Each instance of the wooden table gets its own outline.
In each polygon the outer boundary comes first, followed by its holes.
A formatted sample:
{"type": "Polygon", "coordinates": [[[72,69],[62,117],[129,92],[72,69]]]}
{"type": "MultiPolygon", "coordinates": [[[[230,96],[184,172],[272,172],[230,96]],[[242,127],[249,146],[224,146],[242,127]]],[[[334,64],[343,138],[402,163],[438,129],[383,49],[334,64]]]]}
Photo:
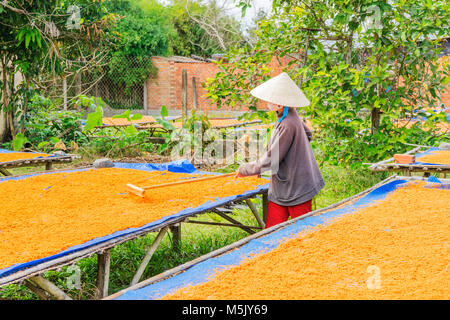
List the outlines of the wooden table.
{"type": "MultiPolygon", "coordinates": [[[[111,259],[111,248],[123,243],[154,232],[158,233],[153,243],[148,249],[130,284],[134,285],[139,281],[153,254],[158,247],[165,234],[171,231],[175,250],[178,250],[181,239],[181,223],[190,223],[241,228],[250,234],[254,234],[258,231],[264,229],[268,206],[267,187],[263,190],[252,192],[246,195],[239,196],[234,199],[216,206],[212,204],[208,209],[203,209],[180,217],[170,218],[159,224],[107,240],[93,245],[35,265],[0,278],[0,286],[21,282],[43,299],[72,299],[68,295],[52,283],[41,276],[45,271],[59,269],[63,266],[72,264],[81,259],[89,257],[95,254],[97,258],[98,268],[96,298],[100,299],[108,295],[109,280],[111,259]],[[248,206],[255,217],[257,225],[253,226],[244,225],[230,216],[232,209],[244,205],[248,206]],[[211,212],[215,213],[229,222],[228,223],[210,222],[194,220],[197,216],[211,212]],[[262,205],[262,213],[259,213],[251,199],[261,197],[262,205]]],[[[93,168],[93,166],[86,166],[79,169],[86,169],[93,168]]],[[[66,170],[55,170],[50,172],[63,172],[66,170]]]]}
{"type": "MultiPolygon", "coordinates": [[[[446,178],[447,173],[450,173],[450,165],[440,164],[425,164],[421,163],[407,164],[401,164],[395,163],[393,158],[390,158],[370,165],[369,168],[372,172],[378,172],[382,171],[393,172],[401,172],[405,176],[411,176],[414,172],[421,173],[426,177],[430,176],[432,172],[439,173],[441,178],[446,178]]],[[[416,147],[404,154],[413,154],[420,153],[421,150],[427,150],[433,147],[430,146],[426,146],[410,145],[416,147]]]]}

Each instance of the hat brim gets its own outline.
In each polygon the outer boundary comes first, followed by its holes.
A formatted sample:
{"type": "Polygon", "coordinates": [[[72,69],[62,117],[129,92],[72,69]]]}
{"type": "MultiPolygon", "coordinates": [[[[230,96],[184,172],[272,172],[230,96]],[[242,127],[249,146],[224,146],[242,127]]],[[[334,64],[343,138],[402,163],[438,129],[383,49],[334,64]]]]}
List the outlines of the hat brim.
{"type": "Polygon", "coordinates": [[[286,73],[282,73],[275,77],[268,80],[250,91],[250,94],[257,98],[267,102],[283,106],[286,106],[298,108],[309,106],[310,102],[301,90],[291,78],[286,73]]]}

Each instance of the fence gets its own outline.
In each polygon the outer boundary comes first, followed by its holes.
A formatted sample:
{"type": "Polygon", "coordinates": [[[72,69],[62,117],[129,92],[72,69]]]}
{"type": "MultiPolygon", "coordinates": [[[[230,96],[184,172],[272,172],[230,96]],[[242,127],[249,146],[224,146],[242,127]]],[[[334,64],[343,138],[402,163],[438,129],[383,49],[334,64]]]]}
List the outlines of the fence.
{"type": "Polygon", "coordinates": [[[120,81],[122,74],[119,76],[114,71],[113,73],[108,65],[93,69],[82,68],[82,71],[65,77],[56,77],[53,75],[44,75],[39,81],[44,95],[56,102],[57,105],[66,107],[71,105],[75,100],[76,96],[82,94],[92,96],[101,97],[107,106],[113,109],[144,109],[144,95],[145,81],[138,80],[143,77],[142,73],[148,60],[144,59],[138,59],[134,57],[129,57],[127,63],[125,72],[135,85],[127,85],[120,81]],[[139,72],[141,72],[140,77],[131,78],[139,72]]]}

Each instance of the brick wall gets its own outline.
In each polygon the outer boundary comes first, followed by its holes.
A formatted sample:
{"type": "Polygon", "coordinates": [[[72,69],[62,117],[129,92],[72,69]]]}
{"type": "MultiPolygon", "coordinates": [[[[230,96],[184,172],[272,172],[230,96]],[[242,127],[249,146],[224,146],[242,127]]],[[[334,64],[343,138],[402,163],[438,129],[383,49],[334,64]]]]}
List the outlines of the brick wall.
{"type": "Polygon", "coordinates": [[[153,57],[152,60],[154,65],[158,70],[157,76],[148,80],[146,84],[147,96],[147,109],[160,109],[162,105],[166,105],[166,107],[171,108],[172,106],[172,101],[175,101],[174,94],[174,89],[171,82],[171,74],[172,70],[171,61],[165,58],[153,57]]]}
{"type": "Polygon", "coordinates": [[[193,98],[193,85],[192,78],[195,77],[196,81],[196,91],[197,109],[205,111],[216,109],[216,106],[208,99],[203,96],[208,92],[201,86],[208,78],[213,77],[218,72],[218,68],[216,64],[207,62],[173,62],[174,68],[173,76],[174,74],[173,84],[175,87],[175,94],[173,104],[174,109],[181,109],[182,103],[182,70],[186,68],[187,76],[187,101],[188,109],[190,110],[194,104],[193,98]]]}
{"type": "MultiPolygon", "coordinates": [[[[181,110],[182,102],[182,70],[186,69],[187,73],[188,87],[188,110],[191,110],[193,103],[193,87],[192,78],[196,77],[197,109],[204,111],[217,110],[217,106],[204,96],[207,92],[201,85],[209,78],[214,77],[218,70],[216,63],[205,62],[187,58],[177,57],[152,57],[154,65],[158,68],[158,75],[154,78],[149,78],[146,85],[147,89],[147,110],[159,110],[163,104],[170,110],[181,110]]],[[[280,59],[281,65],[275,57],[270,64],[273,71],[272,76],[275,76],[281,73],[283,66],[287,64],[288,59],[284,58],[280,59]]],[[[224,110],[226,111],[246,111],[249,109],[245,107],[239,108],[224,110]]],[[[264,103],[259,103],[258,107],[264,108],[264,103]]]]}
{"type": "Polygon", "coordinates": [[[200,110],[210,110],[216,108],[210,101],[203,96],[207,91],[203,89],[202,84],[206,79],[215,75],[218,70],[217,66],[213,63],[198,61],[190,59],[181,59],[161,57],[153,57],[153,63],[158,69],[158,75],[154,78],[150,78],[147,82],[147,110],[159,110],[163,104],[170,110],[181,110],[182,102],[182,70],[186,69],[187,73],[188,87],[188,109],[190,110],[193,105],[193,87],[192,78],[196,77],[197,107],[200,110]]]}

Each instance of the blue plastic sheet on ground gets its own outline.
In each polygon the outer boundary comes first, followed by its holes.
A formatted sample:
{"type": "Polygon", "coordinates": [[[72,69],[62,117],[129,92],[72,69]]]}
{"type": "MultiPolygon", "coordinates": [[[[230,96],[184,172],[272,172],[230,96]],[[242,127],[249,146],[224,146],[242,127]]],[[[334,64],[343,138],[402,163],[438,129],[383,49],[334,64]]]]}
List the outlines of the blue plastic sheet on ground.
{"type": "MultiPolygon", "coordinates": [[[[298,233],[316,226],[325,224],[330,219],[355,212],[360,208],[368,206],[375,201],[384,199],[389,193],[405,185],[406,180],[394,180],[383,185],[377,188],[353,203],[340,208],[329,211],[317,216],[312,216],[298,221],[282,229],[280,229],[262,237],[252,240],[238,249],[229,252],[218,257],[208,259],[195,265],[181,273],[172,277],[136,290],[131,290],[118,297],[117,300],[151,300],[160,298],[181,288],[206,282],[214,274],[215,270],[224,270],[239,264],[245,259],[250,258],[254,254],[267,252],[275,248],[286,239],[296,236],[298,233]]],[[[445,185],[438,186],[446,189],[450,184],[445,185]]]]}
{"type": "Polygon", "coordinates": [[[436,151],[440,150],[440,149],[436,147],[431,147],[433,148],[430,148],[426,151],[418,153],[415,154],[415,160],[416,158],[415,164],[426,165],[443,165],[441,164],[431,163],[425,162],[421,162],[420,159],[421,158],[424,156],[429,155],[436,151]]]}
{"type": "MultiPolygon", "coordinates": [[[[211,200],[198,207],[192,208],[188,208],[171,215],[149,223],[139,228],[131,228],[113,233],[105,236],[94,239],[82,244],[71,247],[57,254],[40,259],[24,263],[17,264],[0,270],[0,278],[7,276],[19,271],[75,252],[84,249],[94,246],[115,238],[119,238],[125,236],[141,231],[154,228],[163,223],[183,216],[187,216],[217,207],[244,196],[250,196],[261,192],[267,190],[269,184],[264,184],[252,190],[249,190],[239,195],[232,196],[211,200]]],[[[199,171],[187,160],[179,160],[171,162],[158,164],[152,163],[115,163],[115,168],[121,168],[134,169],[148,171],[167,171],[190,174],[199,173],[206,173],[208,172],[199,171]]],[[[18,177],[8,177],[0,178],[0,183],[9,180],[18,180],[25,179],[29,177],[39,175],[40,174],[29,174],[18,177]]],[[[60,171],[57,173],[66,172],[71,172],[91,170],[89,167],[82,169],[76,169],[64,171],[60,171]]],[[[51,172],[41,174],[55,174],[51,172]]]]}
{"type": "Polygon", "coordinates": [[[163,171],[167,171],[181,173],[193,173],[197,171],[197,170],[189,161],[185,160],[180,160],[176,161],[158,164],[152,163],[115,163],[115,167],[118,168],[135,169],[140,170],[151,171],[156,170],[163,171]]]}

